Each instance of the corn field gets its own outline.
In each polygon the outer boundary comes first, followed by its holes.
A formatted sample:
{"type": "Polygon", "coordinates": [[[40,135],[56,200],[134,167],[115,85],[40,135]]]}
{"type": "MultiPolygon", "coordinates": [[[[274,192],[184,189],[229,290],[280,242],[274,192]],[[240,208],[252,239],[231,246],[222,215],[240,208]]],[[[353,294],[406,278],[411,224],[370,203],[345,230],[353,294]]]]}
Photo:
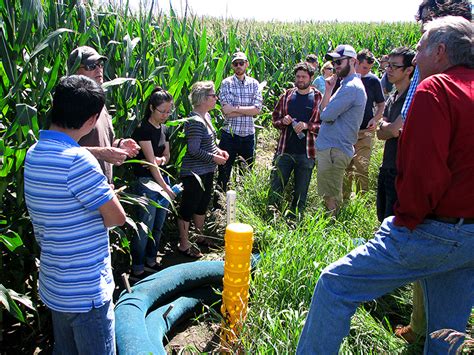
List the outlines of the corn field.
{"type": "MultiPolygon", "coordinates": [[[[172,120],[187,116],[191,109],[188,95],[192,83],[202,80],[214,80],[218,89],[222,79],[231,74],[230,55],[237,50],[246,52],[250,65],[250,75],[264,83],[264,108],[256,123],[263,127],[268,126],[272,110],[281,92],[292,85],[292,67],[311,53],[317,53],[321,63],[326,52],[341,43],[349,43],[357,49],[368,48],[378,57],[401,45],[414,46],[419,37],[419,29],[415,23],[323,23],[313,22],[291,23],[271,23],[203,18],[190,15],[177,16],[172,9],[169,14],[157,13],[152,5],[133,14],[127,6],[118,8],[110,4],[97,7],[86,1],[44,0],[0,0],[0,263],[0,299],[3,305],[0,328],[4,335],[9,331],[2,326],[7,317],[15,317],[24,329],[21,341],[33,343],[41,332],[41,314],[38,310],[39,299],[36,292],[38,248],[35,242],[23,195],[23,164],[27,149],[36,141],[40,129],[48,127],[48,116],[52,99],[52,91],[61,76],[66,75],[66,62],[69,54],[76,46],[89,45],[108,57],[104,70],[109,110],[112,114],[116,137],[129,137],[142,116],[144,105],[153,88],[158,85],[169,91],[175,99],[176,111],[172,120]]],[[[178,170],[185,147],[181,131],[177,128],[172,138],[172,161],[178,170]]],[[[127,167],[115,168],[115,186],[128,185],[130,177],[127,167]]],[[[115,232],[122,246],[127,246],[127,232],[116,228],[115,232]]],[[[218,108],[213,114],[216,127],[222,124],[218,108]]]]}

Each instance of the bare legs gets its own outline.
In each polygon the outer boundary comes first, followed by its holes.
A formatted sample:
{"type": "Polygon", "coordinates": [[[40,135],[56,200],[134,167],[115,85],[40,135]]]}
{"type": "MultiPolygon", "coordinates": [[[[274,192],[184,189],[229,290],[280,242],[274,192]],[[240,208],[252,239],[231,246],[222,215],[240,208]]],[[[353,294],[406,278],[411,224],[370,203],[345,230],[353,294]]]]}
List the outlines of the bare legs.
{"type": "Polygon", "coordinates": [[[178,223],[179,237],[179,244],[178,248],[182,251],[183,251],[187,250],[190,246],[189,237],[189,230],[190,222],[185,221],[181,219],[178,219],[177,225],[178,223]]]}
{"type": "MultiPolygon", "coordinates": [[[[201,257],[202,255],[199,250],[199,249],[192,245],[189,239],[189,234],[190,222],[185,221],[179,218],[178,220],[179,240],[179,245],[178,247],[179,251],[184,252],[189,256],[196,257],[201,257]]],[[[201,235],[204,224],[205,219],[205,215],[201,215],[193,214],[193,220],[196,231],[201,235]]]]}

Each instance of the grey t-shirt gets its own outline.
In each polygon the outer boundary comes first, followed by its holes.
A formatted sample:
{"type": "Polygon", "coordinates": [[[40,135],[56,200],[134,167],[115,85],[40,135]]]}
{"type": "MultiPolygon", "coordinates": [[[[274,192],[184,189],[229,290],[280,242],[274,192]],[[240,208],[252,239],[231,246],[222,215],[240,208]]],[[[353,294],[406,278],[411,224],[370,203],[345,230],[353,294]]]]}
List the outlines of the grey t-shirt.
{"type": "Polygon", "coordinates": [[[357,141],[359,128],[362,122],[367,98],[364,86],[360,78],[356,74],[352,74],[343,79],[339,88],[331,98],[328,104],[322,112],[320,118],[322,122],[318,136],[316,140],[316,149],[321,151],[331,148],[335,148],[339,149],[352,159],[354,152],[354,145],[357,141]]]}

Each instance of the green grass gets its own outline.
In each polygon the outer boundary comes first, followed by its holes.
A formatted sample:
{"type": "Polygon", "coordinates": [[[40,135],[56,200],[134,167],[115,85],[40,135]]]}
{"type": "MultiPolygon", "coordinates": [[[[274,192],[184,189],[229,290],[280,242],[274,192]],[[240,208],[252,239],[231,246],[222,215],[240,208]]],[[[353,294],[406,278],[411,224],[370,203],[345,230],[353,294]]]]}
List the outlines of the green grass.
{"type": "MultiPolygon", "coordinates": [[[[315,285],[323,268],[348,253],[356,246],[357,238],[370,239],[379,226],[376,216],[375,197],[377,175],[383,152],[383,142],[375,141],[369,172],[370,191],[364,196],[358,196],[343,207],[336,221],[324,213],[321,200],[316,194],[316,167],[310,186],[306,212],[301,221],[296,222],[285,216],[286,211],[270,211],[266,204],[270,175],[270,166],[276,130],[260,131],[257,163],[252,171],[247,171],[233,186],[237,191],[238,220],[252,225],[255,230],[255,245],[262,258],[252,278],[250,306],[247,320],[240,340],[247,353],[268,354],[294,352],[306,318],[315,285]]],[[[349,336],[343,341],[340,352],[344,354],[417,354],[422,353],[422,344],[409,345],[393,335],[393,327],[397,324],[408,324],[410,319],[412,295],[410,284],[359,307],[352,320],[349,336]]],[[[470,319],[471,330],[474,317],[470,319]]],[[[287,203],[291,199],[287,193],[287,203]]]]}
{"type": "MultiPolygon", "coordinates": [[[[316,174],[315,169],[310,187],[306,212],[300,221],[294,221],[285,216],[285,211],[272,211],[268,209],[266,203],[270,174],[268,155],[274,154],[265,145],[270,146],[275,137],[273,131],[265,131],[260,134],[262,149],[257,152],[257,163],[254,169],[239,179],[240,184],[234,186],[238,193],[238,219],[253,226],[255,230],[255,244],[261,255],[261,260],[253,276],[251,286],[252,296],[250,302],[251,306],[242,338],[243,345],[248,353],[286,353],[294,351],[306,317],[315,284],[322,269],[354,248],[357,238],[370,239],[378,226],[376,215],[374,189],[363,196],[358,196],[345,206],[336,220],[327,216],[317,195],[315,186],[316,174]]],[[[364,307],[360,307],[352,321],[350,336],[344,342],[341,349],[343,353],[371,354],[409,352],[403,341],[393,336],[390,321],[397,320],[408,321],[410,308],[403,305],[410,303],[411,291],[407,288],[368,304],[364,307]]],[[[381,156],[381,144],[377,142],[370,168],[371,185],[373,187],[381,156]]]]}

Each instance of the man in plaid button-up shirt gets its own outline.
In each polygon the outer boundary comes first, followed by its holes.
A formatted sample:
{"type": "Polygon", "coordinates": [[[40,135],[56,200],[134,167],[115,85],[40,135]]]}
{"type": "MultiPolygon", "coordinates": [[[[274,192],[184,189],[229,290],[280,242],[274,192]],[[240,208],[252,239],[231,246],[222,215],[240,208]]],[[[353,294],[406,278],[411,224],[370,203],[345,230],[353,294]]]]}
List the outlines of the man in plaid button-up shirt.
{"type": "MultiPolygon", "coordinates": [[[[225,121],[222,130],[219,148],[225,150],[229,153],[229,157],[225,165],[219,166],[217,184],[222,191],[226,191],[232,168],[235,159],[239,156],[244,160],[246,164],[250,165],[254,162],[255,140],[255,135],[254,116],[260,113],[262,105],[262,94],[257,80],[245,74],[249,64],[246,55],[242,52],[233,53],[232,60],[232,67],[234,71],[234,75],[223,80],[221,85],[219,98],[222,106],[222,110],[225,116],[225,121]]],[[[213,205],[218,206],[216,198],[213,205]]]]}

